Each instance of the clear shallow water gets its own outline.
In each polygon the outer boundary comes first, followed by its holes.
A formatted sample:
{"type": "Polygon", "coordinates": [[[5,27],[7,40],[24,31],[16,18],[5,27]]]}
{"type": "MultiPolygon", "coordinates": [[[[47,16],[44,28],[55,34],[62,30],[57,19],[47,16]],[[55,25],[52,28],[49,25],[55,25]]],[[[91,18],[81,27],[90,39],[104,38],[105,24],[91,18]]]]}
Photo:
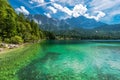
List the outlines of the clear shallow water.
{"type": "Polygon", "coordinates": [[[38,56],[36,60],[32,61],[30,64],[23,68],[18,72],[18,76],[20,80],[120,80],[120,42],[108,41],[110,42],[102,41],[50,41],[39,44],[42,46],[42,51],[40,52],[39,53],[45,56],[41,57],[38,56]]]}

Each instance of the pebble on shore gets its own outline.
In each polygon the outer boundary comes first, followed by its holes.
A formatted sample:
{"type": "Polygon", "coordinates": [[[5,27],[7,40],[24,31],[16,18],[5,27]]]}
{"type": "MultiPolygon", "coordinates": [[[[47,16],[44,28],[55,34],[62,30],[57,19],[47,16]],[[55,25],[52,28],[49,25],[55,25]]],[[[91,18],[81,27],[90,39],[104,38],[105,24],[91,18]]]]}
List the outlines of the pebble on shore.
{"type": "Polygon", "coordinates": [[[4,49],[7,49],[5,48],[10,49],[18,48],[20,46],[17,44],[10,44],[4,43],[0,43],[0,52],[4,51],[4,49]]]}
{"type": "Polygon", "coordinates": [[[1,52],[5,49],[2,48],[0,48],[0,52],[1,52]]]}

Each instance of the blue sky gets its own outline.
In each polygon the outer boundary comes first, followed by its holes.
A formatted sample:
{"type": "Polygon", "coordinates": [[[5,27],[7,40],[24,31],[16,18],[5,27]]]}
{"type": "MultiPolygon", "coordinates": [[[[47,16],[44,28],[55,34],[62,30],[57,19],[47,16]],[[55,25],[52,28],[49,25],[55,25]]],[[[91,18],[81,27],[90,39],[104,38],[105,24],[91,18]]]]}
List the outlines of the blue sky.
{"type": "Polygon", "coordinates": [[[96,19],[94,20],[99,21],[110,24],[116,24],[120,23],[120,0],[9,0],[10,3],[17,13],[21,12],[25,14],[25,15],[34,14],[41,14],[45,15],[50,18],[53,17],[51,18],[65,19],[75,17],[83,16],[90,19],[96,19]]]}

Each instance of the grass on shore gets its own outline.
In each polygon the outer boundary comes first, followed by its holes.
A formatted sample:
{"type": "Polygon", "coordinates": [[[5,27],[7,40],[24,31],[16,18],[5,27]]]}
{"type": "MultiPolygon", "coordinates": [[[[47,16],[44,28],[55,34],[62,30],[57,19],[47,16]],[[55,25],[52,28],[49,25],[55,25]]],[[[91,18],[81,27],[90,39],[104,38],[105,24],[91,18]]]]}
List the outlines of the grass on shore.
{"type": "Polygon", "coordinates": [[[27,65],[33,60],[37,57],[38,54],[39,56],[40,46],[39,44],[31,44],[33,45],[27,44],[29,45],[22,46],[18,48],[6,51],[0,52],[0,80],[19,80],[17,77],[17,72],[23,67],[27,65]]]}

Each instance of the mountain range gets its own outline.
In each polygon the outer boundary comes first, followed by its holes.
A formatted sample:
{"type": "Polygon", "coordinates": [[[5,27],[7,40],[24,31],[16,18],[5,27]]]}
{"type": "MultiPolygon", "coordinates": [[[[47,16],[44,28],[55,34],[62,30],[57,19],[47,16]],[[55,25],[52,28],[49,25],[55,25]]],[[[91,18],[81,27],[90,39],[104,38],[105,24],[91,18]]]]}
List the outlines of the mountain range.
{"type": "Polygon", "coordinates": [[[75,39],[119,39],[120,37],[119,38],[120,30],[120,24],[115,24],[109,25],[111,24],[106,24],[102,22],[97,21],[93,19],[89,19],[84,17],[85,16],[81,16],[76,18],[71,18],[63,20],[56,19],[50,18],[47,17],[43,15],[38,14],[36,15],[31,15],[27,16],[28,18],[33,20],[37,23],[38,23],[41,29],[45,31],[49,31],[54,33],[58,39],[64,39],[62,38],[67,39],[65,38],[72,39],[70,38],[75,39]]]}
{"type": "Polygon", "coordinates": [[[28,18],[33,20],[37,23],[39,24],[41,29],[49,31],[60,30],[72,29],[76,28],[91,29],[103,26],[107,26],[107,24],[97,21],[93,19],[89,19],[84,17],[85,16],[81,16],[76,18],[71,18],[63,20],[56,19],[50,18],[48,18],[48,17],[44,15],[37,14],[35,15],[29,15],[27,16],[28,18]]]}

